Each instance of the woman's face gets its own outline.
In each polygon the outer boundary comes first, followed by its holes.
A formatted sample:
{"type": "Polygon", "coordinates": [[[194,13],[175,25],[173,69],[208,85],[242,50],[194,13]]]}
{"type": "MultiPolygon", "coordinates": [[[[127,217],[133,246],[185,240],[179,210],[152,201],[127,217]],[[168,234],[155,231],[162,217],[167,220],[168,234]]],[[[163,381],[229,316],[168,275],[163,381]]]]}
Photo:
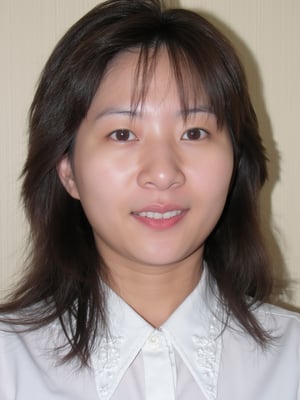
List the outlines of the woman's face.
{"type": "Polygon", "coordinates": [[[201,262],[206,239],[215,226],[222,212],[227,196],[233,168],[233,152],[230,138],[226,128],[218,129],[215,115],[210,112],[204,97],[199,96],[199,103],[189,109],[188,116],[185,120],[178,95],[176,82],[172,73],[166,53],[161,51],[143,105],[131,110],[132,93],[136,85],[135,69],[138,55],[129,52],[120,56],[113,64],[101,83],[85,118],[82,122],[77,135],[72,162],[65,157],[58,166],[59,175],[69,194],[80,201],[93,230],[97,247],[107,265],[134,268],[171,266],[186,263],[197,263],[201,262]]]}

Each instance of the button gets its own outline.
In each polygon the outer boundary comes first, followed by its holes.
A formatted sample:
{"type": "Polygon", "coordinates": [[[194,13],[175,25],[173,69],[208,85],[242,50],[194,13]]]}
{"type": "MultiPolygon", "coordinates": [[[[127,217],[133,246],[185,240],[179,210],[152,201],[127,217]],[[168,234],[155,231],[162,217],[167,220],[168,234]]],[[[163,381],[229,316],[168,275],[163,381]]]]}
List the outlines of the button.
{"type": "Polygon", "coordinates": [[[158,339],[157,335],[153,334],[152,336],[151,334],[150,341],[153,345],[154,344],[158,343],[159,339],[158,339]]]}
{"type": "Polygon", "coordinates": [[[155,332],[151,334],[147,341],[147,346],[148,350],[153,351],[160,349],[161,345],[161,339],[158,333],[156,332],[155,332]]]}

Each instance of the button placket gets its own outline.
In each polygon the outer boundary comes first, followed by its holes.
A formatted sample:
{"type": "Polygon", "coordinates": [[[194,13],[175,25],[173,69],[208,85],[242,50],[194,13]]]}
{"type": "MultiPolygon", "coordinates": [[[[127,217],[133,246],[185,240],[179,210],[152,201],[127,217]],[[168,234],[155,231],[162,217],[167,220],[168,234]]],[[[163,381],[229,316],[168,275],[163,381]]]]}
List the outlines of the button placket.
{"type": "Polygon", "coordinates": [[[172,354],[165,336],[163,332],[159,330],[155,330],[149,337],[142,350],[144,363],[145,377],[146,400],[175,400],[175,389],[173,369],[173,361],[170,355],[172,354]]]}

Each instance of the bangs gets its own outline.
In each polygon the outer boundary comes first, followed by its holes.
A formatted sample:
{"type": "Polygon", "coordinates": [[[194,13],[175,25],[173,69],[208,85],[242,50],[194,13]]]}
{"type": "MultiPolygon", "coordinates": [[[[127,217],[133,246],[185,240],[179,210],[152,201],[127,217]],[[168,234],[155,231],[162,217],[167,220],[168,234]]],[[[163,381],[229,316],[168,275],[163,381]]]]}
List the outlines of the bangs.
{"type": "Polygon", "coordinates": [[[171,71],[170,71],[177,84],[178,94],[182,112],[184,119],[188,117],[190,110],[205,105],[211,113],[215,114],[217,120],[218,128],[221,129],[227,124],[226,117],[226,105],[220,92],[216,80],[212,83],[209,78],[208,70],[211,69],[211,65],[207,64],[203,66],[196,59],[196,55],[191,56],[186,50],[178,45],[178,43],[156,41],[155,44],[143,45],[130,51],[138,52],[138,59],[135,72],[135,82],[137,82],[133,90],[131,102],[131,110],[136,111],[139,106],[142,107],[145,102],[149,87],[161,55],[162,51],[166,51],[168,56],[171,71]]]}

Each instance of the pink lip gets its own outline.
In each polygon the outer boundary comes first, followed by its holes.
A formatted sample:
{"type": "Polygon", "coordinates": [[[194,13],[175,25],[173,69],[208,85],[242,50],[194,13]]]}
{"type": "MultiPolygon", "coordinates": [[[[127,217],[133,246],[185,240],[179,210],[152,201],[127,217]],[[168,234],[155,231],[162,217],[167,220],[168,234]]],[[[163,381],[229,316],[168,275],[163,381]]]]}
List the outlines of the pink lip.
{"type": "Polygon", "coordinates": [[[174,226],[180,222],[184,218],[188,211],[189,210],[181,206],[173,204],[161,205],[163,204],[152,204],[136,211],[131,213],[131,214],[136,220],[150,228],[157,230],[163,230],[168,229],[174,226]],[[173,211],[180,211],[180,214],[173,216],[169,218],[161,218],[157,219],[153,218],[146,217],[138,214],[148,212],[153,213],[165,213],[173,211]]]}

